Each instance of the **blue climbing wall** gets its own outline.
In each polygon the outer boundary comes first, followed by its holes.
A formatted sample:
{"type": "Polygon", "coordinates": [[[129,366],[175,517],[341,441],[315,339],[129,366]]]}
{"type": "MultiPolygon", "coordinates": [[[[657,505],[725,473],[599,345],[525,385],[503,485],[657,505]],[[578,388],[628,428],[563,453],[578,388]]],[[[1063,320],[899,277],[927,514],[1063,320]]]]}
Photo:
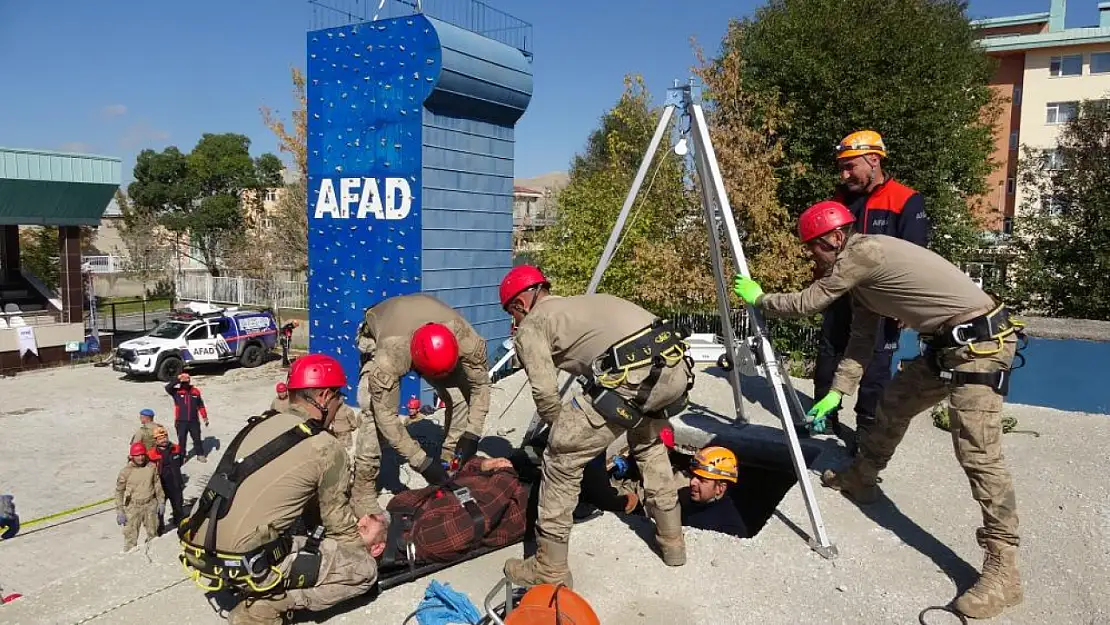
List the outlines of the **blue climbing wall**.
{"type": "MultiPolygon", "coordinates": [[[[459,310],[491,344],[490,353],[509,333],[509,322],[497,302],[497,281],[511,265],[512,194],[514,126],[531,99],[532,80],[527,60],[518,50],[426,16],[412,16],[310,32],[308,36],[308,189],[310,342],[312,350],[337,356],[352,383],[358,378],[358,355],[354,336],[366,308],[393,295],[427,291],[459,310]]],[[[419,391],[428,402],[431,393],[411,374],[402,385],[402,400],[419,391]]]]}

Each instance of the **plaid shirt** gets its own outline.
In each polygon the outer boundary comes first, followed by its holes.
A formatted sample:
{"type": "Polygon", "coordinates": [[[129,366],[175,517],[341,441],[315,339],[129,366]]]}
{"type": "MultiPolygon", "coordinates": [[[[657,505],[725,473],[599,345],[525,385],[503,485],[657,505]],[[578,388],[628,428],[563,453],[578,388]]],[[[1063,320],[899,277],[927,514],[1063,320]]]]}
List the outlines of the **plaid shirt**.
{"type": "Polygon", "coordinates": [[[450,488],[439,489],[433,486],[397,493],[386,506],[392,515],[417,510],[412,527],[403,537],[415,545],[417,560],[421,562],[450,562],[478,546],[498,547],[510,545],[522,538],[525,530],[528,491],[511,468],[485,472],[480,471],[481,458],[470,459],[456,475],[450,488]],[[452,489],[462,487],[468,488],[484,519],[480,542],[474,545],[474,524],[468,511],[458,500],[452,489]]]}

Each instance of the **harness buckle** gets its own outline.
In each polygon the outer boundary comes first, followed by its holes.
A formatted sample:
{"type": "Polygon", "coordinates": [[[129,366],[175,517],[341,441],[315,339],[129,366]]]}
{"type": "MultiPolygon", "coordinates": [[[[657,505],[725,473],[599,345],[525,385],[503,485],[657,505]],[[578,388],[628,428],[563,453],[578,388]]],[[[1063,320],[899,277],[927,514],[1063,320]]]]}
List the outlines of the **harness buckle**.
{"type": "Polygon", "coordinates": [[[267,562],[262,562],[261,570],[256,570],[257,565],[267,553],[262,550],[260,550],[249,558],[243,556],[242,560],[244,568],[252,578],[259,579],[265,577],[269,572],[269,566],[267,562]]]}
{"type": "Polygon", "coordinates": [[[973,338],[964,339],[961,335],[962,330],[973,330],[975,325],[971,322],[955,325],[950,331],[950,335],[955,344],[962,346],[969,345],[973,340],[973,338]]]}
{"type": "Polygon", "coordinates": [[[474,501],[474,500],[468,487],[461,487],[452,491],[459,500],[460,505],[464,505],[474,501]]]}

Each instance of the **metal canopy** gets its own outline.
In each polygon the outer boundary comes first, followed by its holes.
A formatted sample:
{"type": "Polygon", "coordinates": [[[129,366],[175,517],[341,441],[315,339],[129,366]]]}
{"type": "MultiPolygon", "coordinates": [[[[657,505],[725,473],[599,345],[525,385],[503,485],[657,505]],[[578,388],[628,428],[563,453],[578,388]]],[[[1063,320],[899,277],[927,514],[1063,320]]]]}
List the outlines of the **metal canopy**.
{"type": "Polygon", "coordinates": [[[121,160],[115,157],[4,148],[0,148],[0,225],[33,225],[66,226],[98,225],[104,212],[121,182],[121,160]]]}

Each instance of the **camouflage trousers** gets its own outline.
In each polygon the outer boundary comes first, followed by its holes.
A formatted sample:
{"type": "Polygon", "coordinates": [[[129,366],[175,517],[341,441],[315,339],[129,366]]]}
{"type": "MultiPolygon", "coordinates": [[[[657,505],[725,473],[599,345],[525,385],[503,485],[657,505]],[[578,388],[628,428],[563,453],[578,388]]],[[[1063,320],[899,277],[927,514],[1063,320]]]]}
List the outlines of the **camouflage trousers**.
{"type": "MultiPolygon", "coordinates": [[[[377,484],[381,463],[382,436],[379,430],[399,432],[407,426],[396,412],[386,415],[375,415],[365,377],[359,384],[359,403],[362,408],[362,418],[357,431],[354,455],[354,476],[351,491],[351,499],[357,515],[382,513],[382,509],[377,502],[378,489],[377,484]]],[[[462,435],[468,431],[477,432],[480,436],[484,426],[485,414],[478,416],[470,411],[470,387],[466,381],[448,377],[442,381],[444,385],[432,384],[445,405],[444,438],[441,446],[440,459],[449,462],[453,459],[455,449],[462,435]]],[[[421,449],[415,447],[398,450],[411,464],[421,449]]]]}
{"type": "MultiPolygon", "coordinates": [[[[362,545],[341,544],[332,539],[325,538],[320,545],[321,567],[316,585],[309,588],[289,590],[273,594],[246,597],[229,613],[228,622],[232,625],[281,625],[285,613],[295,610],[322,611],[368,592],[376,581],[377,575],[376,561],[362,545]]],[[[278,567],[284,576],[288,574],[296,554],[286,557],[278,567]]],[[[306,538],[298,537],[294,539],[294,552],[303,546],[306,538]]],[[[272,583],[272,579],[267,579],[264,584],[272,583]]]]}
{"type": "Polygon", "coordinates": [[[145,528],[146,543],[158,536],[160,521],[158,514],[158,503],[156,499],[151,499],[145,502],[130,502],[124,506],[124,513],[126,517],[126,523],[123,527],[124,552],[134,548],[137,544],[140,528],[145,528]]]}
{"type": "MultiPolygon", "coordinates": [[[[605,450],[625,429],[608,422],[593,409],[586,397],[576,394],[563,408],[561,414],[552,425],[548,444],[544,451],[538,508],[537,531],[539,535],[557,542],[568,542],[573,522],[573,512],[578,503],[584,469],[587,463],[605,450]]],[[[642,475],[645,502],[661,511],[673,510],[678,504],[677,488],[665,446],[661,442],[658,434],[669,421],[662,419],[645,419],[638,427],[627,431],[628,443],[642,475]]]]}
{"type": "MultiPolygon", "coordinates": [[[[973,497],[979,504],[982,512],[984,536],[1016,547],[1019,543],[1016,499],[1011,476],[1005,464],[1002,449],[1002,418],[1003,397],[985,384],[947,384],[939,378],[935,365],[924,355],[909,362],[894,377],[887,387],[879,406],[876,425],[869,429],[859,443],[859,453],[865,479],[870,479],[887,466],[914,416],[930,408],[947,397],[949,401],[950,429],[955,455],[968,478],[973,497]]],[[[1001,350],[991,355],[976,355],[967,347],[944,349],[934,355],[942,368],[948,370],[989,373],[1009,368],[1014,358],[1016,341],[1012,336],[1005,340],[1001,350]]],[[[975,343],[974,348],[981,353],[999,349],[997,343],[975,343]]]]}

